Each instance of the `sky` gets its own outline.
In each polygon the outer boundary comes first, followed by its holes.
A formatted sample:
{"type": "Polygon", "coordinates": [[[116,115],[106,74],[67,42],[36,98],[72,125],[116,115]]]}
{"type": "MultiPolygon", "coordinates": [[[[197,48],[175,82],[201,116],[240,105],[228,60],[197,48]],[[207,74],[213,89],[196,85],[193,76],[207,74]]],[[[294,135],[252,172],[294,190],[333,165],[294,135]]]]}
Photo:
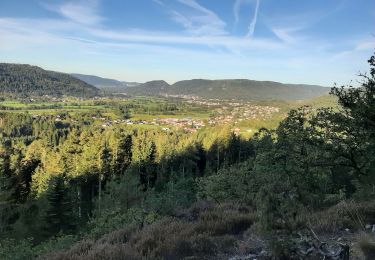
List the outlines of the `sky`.
{"type": "Polygon", "coordinates": [[[367,60],[375,51],[375,0],[369,0],[0,0],[0,62],[25,63],[40,66],[46,69],[70,73],[81,73],[129,81],[145,82],[151,80],[165,80],[171,83],[180,80],[197,78],[214,79],[243,78],[257,80],[267,80],[291,83],[317,84],[327,86],[347,84],[358,79],[357,74],[369,71],[367,60]]]}

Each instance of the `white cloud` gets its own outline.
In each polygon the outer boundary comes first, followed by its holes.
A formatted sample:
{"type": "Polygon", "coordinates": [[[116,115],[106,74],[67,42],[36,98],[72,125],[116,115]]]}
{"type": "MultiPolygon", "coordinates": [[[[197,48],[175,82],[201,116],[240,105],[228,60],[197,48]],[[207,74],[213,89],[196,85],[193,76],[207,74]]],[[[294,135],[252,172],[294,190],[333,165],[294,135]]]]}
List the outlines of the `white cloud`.
{"type": "MultiPolygon", "coordinates": [[[[325,64],[334,54],[337,42],[331,42],[327,39],[307,38],[306,27],[310,23],[298,24],[298,19],[284,14],[279,17],[271,16],[267,23],[264,18],[267,13],[262,11],[262,20],[277,37],[269,38],[237,36],[226,32],[226,23],[215,13],[193,0],[176,0],[178,4],[167,6],[167,1],[153,0],[167,11],[174,21],[180,24],[185,30],[181,32],[138,30],[117,30],[106,27],[102,22],[104,18],[99,15],[99,1],[87,0],[89,1],[70,1],[50,9],[60,14],[60,18],[51,19],[35,18],[30,19],[12,18],[0,18],[0,51],[2,59],[11,61],[16,59],[34,64],[47,59],[52,59],[51,64],[58,64],[63,67],[64,62],[70,66],[86,63],[88,67],[98,64],[109,71],[118,71],[123,67],[139,69],[139,75],[148,69],[158,68],[166,74],[160,76],[169,77],[168,71],[179,67],[182,76],[190,70],[198,76],[208,72],[219,75],[234,75],[237,71],[252,78],[255,72],[259,75],[264,75],[264,79],[278,80],[278,78],[269,78],[268,74],[271,70],[273,75],[278,72],[281,78],[291,74],[290,71],[299,71],[300,78],[304,80],[304,70],[314,65],[317,71],[330,71],[331,64],[325,64]],[[78,62],[65,57],[77,57],[78,62]]],[[[374,40],[364,37],[348,43],[348,39],[339,43],[352,46],[353,52],[338,58],[341,64],[355,60],[355,55],[364,53],[374,46],[374,40]]],[[[259,5],[255,6],[257,0],[237,0],[233,11],[238,22],[241,5],[250,4],[255,7],[254,16],[250,15],[251,21],[248,34],[252,36],[256,27],[259,5]]],[[[319,72],[310,77],[314,80],[319,79],[319,72]]],[[[292,78],[299,73],[293,73],[292,78]]]]}
{"type": "Polygon", "coordinates": [[[260,0],[236,0],[233,6],[233,12],[235,20],[234,23],[236,27],[240,20],[240,15],[241,7],[244,5],[249,5],[255,3],[254,13],[252,17],[251,21],[248,27],[248,31],[246,35],[246,37],[253,37],[255,30],[258,18],[259,9],[260,5],[260,0]]]}
{"type": "Polygon", "coordinates": [[[140,31],[116,31],[97,29],[90,29],[89,31],[91,35],[104,39],[128,42],[135,42],[153,44],[174,44],[183,48],[190,48],[184,45],[198,45],[205,46],[209,45],[227,48],[230,49],[262,49],[266,50],[283,48],[283,45],[275,41],[263,39],[250,39],[241,37],[221,35],[210,35],[202,36],[188,35],[172,34],[160,32],[140,31]]]}
{"type": "Polygon", "coordinates": [[[226,24],[217,14],[203,6],[194,0],[177,0],[182,6],[177,9],[164,5],[167,9],[171,16],[172,20],[178,23],[184,27],[189,34],[196,35],[223,35],[227,34],[226,28],[226,24]],[[193,10],[186,10],[186,7],[193,10]]]}
{"type": "Polygon", "coordinates": [[[166,5],[163,3],[165,2],[163,2],[160,0],[151,0],[157,4],[161,5],[162,6],[166,5]]]}
{"type": "Polygon", "coordinates": [[[78,0],[74,1],[70,1],[62,4],[59,6],[53,7],[51,8],[61,15],[68,19],[78,23],[88,25],[92,25],[99,24],[103,19],[98,13],[98,8],[99,4],[98,0],[78,0]]]}
{"type": "Polygon", "coordinates": [[[240,12],[241,6],[242,5],[246,2],[248,2],[248,0],[236,0],[233,7],[233,12],[235,19],[235,25],[237,25],[240,19],[240,14],[239,16],[240,12]]]}
{"type": "Polygon", "coordinates": [[[189,19],[179,12],[174,10],[171,11],[172,17],[172,19],[176,22],[182,25],[182,26],[190,31],[192,31],[194,27],[193,26],[193,22],[189,19]]]}
{"type": "Polygon", "coordinates": [[[366,40],[362,41],[356,45],[355,50],[374,50],[375,48],[375,38],[370,39],[372,40],[366,40]]]}
{"type": "Polygon", "coordinates": [[[279,27],[281,28],[273,28],[271,29],[274,34],[282,41],[285,43],[292,44],[294,44],[298,42],[298,37],[292,34],[300,30],[299,28],[283,28],[279,27]]]}
{"type": "MultiPolygon", "coordinates": [[[[18,43],[26,46],[29,41],[38,38],[42,43],[44,39],[38,36],[44,35],[50,38],[66,40],[69,39],[78,39],[82,42],[88,42],[93,41],[98,42],[106,40],[109,43],[123,44],[128,43],[134,43],[154,45],[175,45],[175,48],[188,49],[194,46],[210,46],[238,51],[251,49],[268,50],[283,48],[282,44],[274,41],[263,39],[251,39],[227,35],[196,35],[172,33],[141,30],[127,30],[123,31],[98,28],[94,26],[88,26],[75,23],[61,19],[0,19],[0,28],[3,32],[0,38],[3,39],[7,35],[18,36],[27,35],[24,41],[18,43]],[[79,37],[72,37],[72,32],[79,37]]],[[[49,45],[48,40],[43,43],[49,45]]],[[[9,42],[10,46],[13,43],[9,42]]]]}
{"type": "Polygon", "coordinates": [[[260,4],[260,0],[256,0],[256,5],[253,18],[249,26],[249,31],[248,29],[247,37],[253,37],[254,34],[257,21],[259,9],[260,4]]]}

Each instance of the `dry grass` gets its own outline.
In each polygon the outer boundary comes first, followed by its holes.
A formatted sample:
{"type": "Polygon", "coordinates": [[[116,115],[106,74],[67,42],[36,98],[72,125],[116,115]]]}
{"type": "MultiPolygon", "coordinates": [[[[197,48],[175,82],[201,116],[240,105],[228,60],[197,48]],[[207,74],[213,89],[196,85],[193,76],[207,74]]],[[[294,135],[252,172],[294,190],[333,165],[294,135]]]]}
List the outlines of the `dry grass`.
{"type": "Polygon", "coordinates": [[[229,234],[236,235],[248,229],[254,222],[255,217],[250,214],[242,214],[238,212],[231,210],[223,210],[219,208],[211,211],[203,212],[200,216],[195,228],[198,233],[208,233],[212,235],[222,235],[229,234]]]}
{"type": "Polygon", "coordinates": [[[322,233],[333,233],[347,228],[353,231],[363,230],[366,224],[371,223],[371,224],[375,223],[375,202],[363,202],[359,203],[352,201],[348,202],[344,201],[328,209],[321,212],[316,213],[305,216],[306,219],[310,226],[315,232],[322,233]]]}
{"type": "Polygon", "coordinates": [[[253,214],[247,209],[227,204],[216,206],[210,204],[203,203],[195,205],[184,213],[182,217],[178,218],[165,218],[141,229],[131,228],[121,229],[110,233],[95,241],[89,240],[85,240],[75,244],[71,249],[65,252],[58,252],[52,255],[48,255],[46,259],[83,259],[81,260],[107,259],[215,259],[219,258],[218,254],[221,255],[229,254],[237,248],[238,237],[253,224],[255,218],[253,214]]]}
{"type": "Polygon", "coordinates": [[[362,253],[365,260],[371,260],[375,259],[375,239],[374,235],[366,234],[361,234],[358,243],[358,247],[359,247],[362,253]]]}
{"type": "Polygon", "coordinates": [[[117,230],[105,235],[100,239],[99,238],[98,243],[105,243],[112,244],[125,243],[129,241],[131,234],[137,230],[137,228],[132,226],[130,227],[129,227],[117,230]]]}

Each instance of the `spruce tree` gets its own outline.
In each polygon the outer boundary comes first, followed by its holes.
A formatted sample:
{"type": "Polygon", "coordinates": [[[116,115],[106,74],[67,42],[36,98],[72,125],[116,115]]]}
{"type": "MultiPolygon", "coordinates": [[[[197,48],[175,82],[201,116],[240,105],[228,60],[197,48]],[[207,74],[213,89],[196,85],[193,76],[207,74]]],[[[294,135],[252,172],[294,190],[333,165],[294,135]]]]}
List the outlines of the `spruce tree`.
{"type": "Polygon", "coordinates": [[[2,145],[0,148],[0,234],[6,231],[9,231],[11,226],[17,219],[17,210],[16,203],[14,199],[14,187],[13,183],[15,182],[15,178],[12,173],[10,159],[10,148],[2,145]]]}
{"type": "Polygon", "coordinates": [[[127,135],[126,137],[120,139],[117,149],[117,151],[114,163],[114,173],[117,175],[123,175],[125,171],[131,163],[132,159],[132,137],[131,135],[127,135]]]}
{"type": "Polygon", "coordinates": [[[66,232],[73,231],[74,227],[73,206],[69,195],[69,191],[66,184],[64,175],[60,175],[53,178],[51,181],[50,187],[47,193],[48,208],[46,212],[45,219],[46,223],[45,230],[48,235],[55,235],[62,231],[62,232],[66,232]]]}

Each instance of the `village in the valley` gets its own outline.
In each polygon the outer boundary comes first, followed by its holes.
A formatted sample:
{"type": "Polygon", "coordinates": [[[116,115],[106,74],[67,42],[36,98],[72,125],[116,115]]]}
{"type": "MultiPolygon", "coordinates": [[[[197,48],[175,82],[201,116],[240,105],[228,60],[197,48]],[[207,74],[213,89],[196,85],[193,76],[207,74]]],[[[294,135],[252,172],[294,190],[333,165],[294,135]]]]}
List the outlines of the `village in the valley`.
{"type": "MultiPolygon", "coordinates": [[[[208,108],[212,112],[205,118],[194,116],[188,114],[176,117],[172,114],[170,118],[166,115],[160,116],[156,114],[154,118],[146,117],[149,119],[142,119],[142,115],[136,119],[131,117],[127,119],[115,119],[111,117],[102,115],[100,116],[95,115],[91,116],[91,120],[98,122],[104,128],[110,127],[114,125],[122,124],[131,125],[149,125],[160,126],[163,131],[169,132],[175,130],[183,130],[192,133],[206,126],[210,126],[230,124],[233,126],[233,132],[238,133],[241,129],[237,125],[243,121],[250,120],[268,120],[275,114],[280,112],[280,108],[275,106],[255,104],[251,102],[214,99],[204,99],[199,97],[186,95],[180,96],[168,96],[168,98],[178,98],[191,105],[208,108]]],[[[55,114],[54,117],[56,122],[69,120],[62,114],[55,114]]],[[[34,115],[34,118],[39,118],[44,116],[38,115],[34,115]]]]}

